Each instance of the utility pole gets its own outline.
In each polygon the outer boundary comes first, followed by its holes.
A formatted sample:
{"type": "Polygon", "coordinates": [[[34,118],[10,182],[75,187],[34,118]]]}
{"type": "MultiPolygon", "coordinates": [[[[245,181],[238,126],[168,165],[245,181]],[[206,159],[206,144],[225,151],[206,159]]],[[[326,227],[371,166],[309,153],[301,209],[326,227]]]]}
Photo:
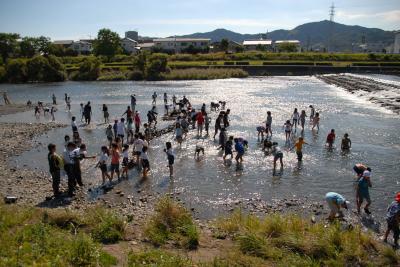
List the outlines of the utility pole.
{"type": "Polygon", "coordinates": [[[329,13],[330,17],[329,32],[329,38],[328,51],[331,52],[333,51],[333,37],[334,25],[335,7],[333,2],[332,5],[330,7],[329,13]]]}

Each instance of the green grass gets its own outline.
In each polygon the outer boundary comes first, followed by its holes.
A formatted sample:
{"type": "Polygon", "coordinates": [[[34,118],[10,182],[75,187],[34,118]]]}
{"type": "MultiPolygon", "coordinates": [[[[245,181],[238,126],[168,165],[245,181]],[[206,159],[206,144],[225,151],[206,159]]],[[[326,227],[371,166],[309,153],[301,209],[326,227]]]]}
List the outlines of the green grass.
{"type": "Polygon", "coordinates": [[[243,78],[248,76],[248,73],[239,68],[235,69],[231,68],[204,68],[206,69],[198,68],[191,68],[187,69],[172,69],[169,73],[165,74],[165,80],[202,80],[215,79],[238,78],[243,78]]]}
{"type": "Polygon", "coordinates": [[[156,246],[160,246],[164,244],[168,241],[173,241],[176,246],[188,249],[196,249],[199,243],[199,234],[197,228],[194,223],[191,215],[184,207],[167,197],[163,197],[157,204],[155,214],[150,219],[144,229],[145,236],[150,240],[150,242],[156,246]]]}
{"type": "Polygon", "coordinates": [[[168,267],[182,267],[193,266],[189,259],[182,257],[157,249],[158,250],[152,250],[138,253],[130,252],[128,256],[128,267],[139,267],[144,266],[153,267],[157,266],[168,267]]]}
{"type": "Polygon", "coordinates": [[[90,211],[83,216],[73,212],[65,210],[45,210],[12,205],[5,205],[0,202],[0,266],[111,266],[117,264],[117,260],[112,256],[102,251],[100,242],[104,242],[120,240],[122,236],[121,220],[114,215],[100,208],[96,208],[90,211]]]}
{"type": "MultiPolygon", "coordinates": [[[[322,223],[312,224],[297,216],[291,215],[284,216],[278,215],[271,215],[261,219],[251,215],[245,215],[237,211],[229,218],[222,218],[216,221],[217,234],[229,236],[237,243],[237,250],[235,257],[243,256],[261,259],[276,266],[383,266],[400,264],[400,257],[391,249],[377,242],[370,234],[361,232],[358,227],[343,231],[339,223],[326,226],[322,223]]],[[[224,260],[229,262],[229,258],[224,260]]]]}

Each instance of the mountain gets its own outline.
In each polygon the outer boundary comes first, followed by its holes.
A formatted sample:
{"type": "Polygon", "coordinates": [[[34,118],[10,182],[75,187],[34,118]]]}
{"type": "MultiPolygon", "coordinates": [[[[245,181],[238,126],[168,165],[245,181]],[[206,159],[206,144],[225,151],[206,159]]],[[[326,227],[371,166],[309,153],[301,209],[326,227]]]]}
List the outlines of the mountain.
{"type": "Polygon", "coordinates": [[[291,30],[285,30],[281,29],[270,32],[267,35],[263,34],[242,34],[224,29],[217,29],[211,32],[199,33],[195,33],[178,37],[195,38],[210,38],[214,42],[219,41],[224,38],[238,42],[242,42],[243,40],[265,38],[275,40],[281,40],[296,39],[300,41],[303,47],[318,48],[329,47],[330,33],[332,30],[332,49],[338,51],[351,50],[354,43],[362,43],[363,38],[368,43],[382,43],[384,47],[394,43],[394,31],[386,31],[376,28],[368,28],[360,26],[351,26],[325,20],[318,22],[314,22],[303,24],[291,30]]]}

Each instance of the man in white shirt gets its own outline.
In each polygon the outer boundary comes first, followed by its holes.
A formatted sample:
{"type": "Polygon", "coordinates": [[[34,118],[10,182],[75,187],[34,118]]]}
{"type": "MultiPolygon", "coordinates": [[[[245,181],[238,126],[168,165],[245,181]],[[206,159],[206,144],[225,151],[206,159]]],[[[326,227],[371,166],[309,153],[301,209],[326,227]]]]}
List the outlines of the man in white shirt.
{"type": "Polygon", "coordinates": [[[123,145],[124,142],[124,136],[126,131],[125,126],[125,119],[123,118],[120,119],[122,120],[118,123],[117,128],[117,136],[121,138],[122,142],[123,145]]]}
{"type": "Polygon", "coordinates": [[[134,146],[134,155],[136,158],[136,162],[139,163],[139,158],[143,149],[144,145],[144,141],[140,138],[139,139],[139,134],[135,134],[135,139],[133,144],[134,146]]]}

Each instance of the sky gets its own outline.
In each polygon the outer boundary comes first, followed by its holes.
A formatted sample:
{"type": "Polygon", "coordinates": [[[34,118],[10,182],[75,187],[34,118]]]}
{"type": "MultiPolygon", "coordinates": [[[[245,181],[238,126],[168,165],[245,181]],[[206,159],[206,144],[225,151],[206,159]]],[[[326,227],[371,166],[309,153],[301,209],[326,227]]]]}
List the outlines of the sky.
{"type": "MultiPolygon", "coordinates": [[[[329,11],[332,1],[318,0],[181,0],[71,0],[64,1],[57,0],[0,0],[0,32],[14,32],[26,36],[47,36],[54,40],[61,39],[80,39],[95,38],[99,29],[104,28],[109,28],[123,36],[126,30],[137,30],[141,36],[163,37],[209,31],[219,28],[223,28],[241,33],[262,33],[278,29],[292,29],[297,26],[305,23],[329,19],[329,11]]],[[[400,30],[400,0],[337,0],[333,2],[336,7],[334,20],[339,23],[392,30],[400,30]]]]}

